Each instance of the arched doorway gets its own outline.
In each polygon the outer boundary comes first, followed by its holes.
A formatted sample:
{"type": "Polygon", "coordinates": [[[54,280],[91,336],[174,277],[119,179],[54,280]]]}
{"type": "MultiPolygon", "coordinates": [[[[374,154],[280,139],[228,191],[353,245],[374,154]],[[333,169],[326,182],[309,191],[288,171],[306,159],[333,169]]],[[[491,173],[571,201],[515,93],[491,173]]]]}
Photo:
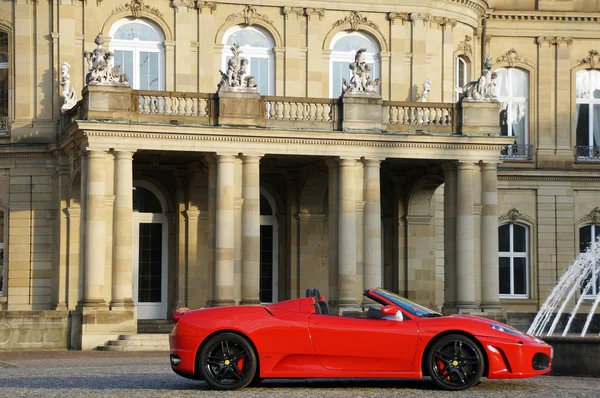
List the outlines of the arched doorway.
{"type": "Polygon", "coordinates": [[[133,286],[132,297],[138,311],[138,319],[165,319],[167,310],[168,226],[165,212],[166,206],[166,201],[159,191],[151,184],[141,181],[135,181],[133,189],[133,268],[132,272],[133,286]]]}
{"type": "Polygon", "coordinates": [[[269,192],[261,187],[260,206],[260,278],[259,297],[261,303],[269,303],[278,301],[278,232],[277,211],[276,202],[269,192]]]}

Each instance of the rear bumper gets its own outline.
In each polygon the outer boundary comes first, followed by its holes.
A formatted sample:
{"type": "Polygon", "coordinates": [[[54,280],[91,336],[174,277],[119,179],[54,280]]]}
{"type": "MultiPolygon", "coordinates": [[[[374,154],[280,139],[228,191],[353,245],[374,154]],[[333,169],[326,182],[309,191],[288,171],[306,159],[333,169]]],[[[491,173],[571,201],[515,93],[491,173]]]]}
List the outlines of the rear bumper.
{"type": "Polygon", "coordinates": [[[520,340],[521,344],[515,339],[479,338],[485,348],[489,360],[488,375],[488,379],[498,379],[527,378],[546,374],[550,372],[552,363],[552,347],[542,342],[526,340],[520,340]]]}
{"type": "Polygon", "coordinates": [[[197,379],[195,368],[196,355],[198,347],[196,341],[188,336],[182,335],[175,330],[169,335],[170,351],[170,362],[172,370],[179,375],[193,379],[197,379]]]}

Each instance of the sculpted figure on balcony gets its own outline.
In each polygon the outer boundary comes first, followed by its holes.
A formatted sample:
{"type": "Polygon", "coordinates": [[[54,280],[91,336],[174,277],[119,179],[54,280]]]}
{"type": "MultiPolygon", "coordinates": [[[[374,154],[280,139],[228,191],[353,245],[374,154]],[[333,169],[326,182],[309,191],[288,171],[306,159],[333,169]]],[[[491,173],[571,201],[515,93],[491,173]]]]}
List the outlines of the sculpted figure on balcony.
{"type": "Polygon", "coordinates": [[[378,96],[376,88],[380,83],[380,79],[371,80],[370,74],[371,72],[371,67],[366,63],[364,54],[367,50],[364,48],[360,48],[355,55],[355,62],[351,63],[349,66],[352,72],[352,76],[349,82],[342,78],[342,87],[343,95],[354,94],[365,94],[369,96],[378,96]]]}
{"type": "Polygon", "coordinates": [[[92,51],[85,51],[84,56],[88,63],[88,71],[86,77],[86,84],[93,85],[117,85],[128,86],[128,76],[120,71],[121,65],[114,66],[113,63],[114,53],[105,51],[102,46],[104,42],[102,35],[99,33],[94,42],[96,42],[97,48],[92,51]]]}
{"type": "Polygon", "coordinates": [[[463,87],[464,95],[463,100],[480,101],[491,101],[495,100],[497,95],[496,88],[496,73],[491,73],[492,61],[491,56],[487,56],[485,60],[481,75],[477,81],[469,82],[463,87]]]}
{"type": "Polygon", "coordinates": [[[74,89],[71,85],[69,70],[71,65],[67,62],[63,62],[61,66],[61,79],[60,83],[63,88],[62,94],[64,101],[62,108],[63,110],[67,110],[72,108],[77,102],[76,93],[74,89]]]}
{"type": "Polygon", "coordinates": [[[218,85],[218,90],[241,91],[249,91],[256,92],[257,83],[254,77],[248,74],[248,66],[249,62],[247,58],[240,57],[241,51],[238,43],[234,43],[231,48],[233,55],[228,61],[227,72],[219,71],[221,75],[221,80],[218,85]]]}

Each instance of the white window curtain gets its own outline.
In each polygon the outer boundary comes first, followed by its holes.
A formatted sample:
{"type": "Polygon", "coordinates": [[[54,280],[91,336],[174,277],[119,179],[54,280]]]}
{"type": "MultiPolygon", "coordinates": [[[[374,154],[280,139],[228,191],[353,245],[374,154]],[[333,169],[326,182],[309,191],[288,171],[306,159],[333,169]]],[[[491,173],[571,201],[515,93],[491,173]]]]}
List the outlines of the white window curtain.
{"type": "Polygon", "coordinates": [[[600,146],[600,70],[584,70],[576,72],[576,136],[577,146],[583,146],[596,147],[600,146]]]}
{"type": "MultiPolygon", "coordinates": [[[[330,85],[329,92],[331,98],[338,98],[342,93],[342,78],[350,81],[351,75],[349,65],[355,61],[355,54],[359,49],[364,48],[367,50],[364,54],[366,63],[371,67],[371,80],[379,79],[381,73],[380,48],[376,40],[369,35],[362,32],[350,32],[344,31],[335,35],[331,43],[331,52],[329,69],[330,73],[330,85]]],[[[377,87],[378,92],[380,87],[377,87]]]]}
{"type": "Polygon", "coordinates": [[[122,65],[121,71],[127,74],[132,88],[142,90],[165,90],[164,65],[164,51],[163,47],[164,37],[160,29],[150,21],[142,20],[131,21],[126,19],[116,22],[112,27],[110,33],[111,38],[110,49],[114,54],[114,65],[122,65]]]}
{"type": "Polygon", "coordinates": [[[255,77],[259,93],[263,95],[274,95],[275,89],[275,76],[274,67],[275,63],[273,50],[274,46],[274,41],[269,33],[264,29],[254,26],[243,26],[237,25],[228,30],[224,36],[223,42],[222,63],[222,70],[226,71],[228,61],[233,55],[230,48],[235,42],[240,45],[243,57],[248,59],[250,74],[255,77]]]}
{"type": "Polygon", "coordinates": [[[520,145],[528,145],[528,108],[529,86],[529,72],[518,68],[501,68],[495,71],[497,73],[498,99],[502,103],[500,115],[501,134],[507,136],[511,136],[515,137],[515,144],[520,145]]]}

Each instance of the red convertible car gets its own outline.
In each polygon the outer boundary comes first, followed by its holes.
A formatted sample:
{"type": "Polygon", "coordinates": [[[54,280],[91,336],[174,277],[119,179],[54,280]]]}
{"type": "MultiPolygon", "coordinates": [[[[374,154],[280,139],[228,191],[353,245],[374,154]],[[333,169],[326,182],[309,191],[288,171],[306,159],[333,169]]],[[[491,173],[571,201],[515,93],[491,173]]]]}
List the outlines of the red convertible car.
{"type": "Polygon", "coordinates": [[[381,308],[371,308],[355,317],[331,315],[326,301],[314,290],[307,290],[307,297],[289,300],[269,305],[220,307],[178,312],[174,316],[175,326],[170,335],[170,362],[175,373],[188,378],[205,381],[211,387],[224,390],[238,389],[263,379],[288,378],[418,378],[429,375],[439,387],[449,390],[464,390],[478,383],[481,377],[492,379],[523,378],[547,374],[551,369],[552,347],[540,340],[500,323],[480,317],[460,315],[444,316],[380,288],[365,291],[366,297],[380,304],[381,308]]]}

